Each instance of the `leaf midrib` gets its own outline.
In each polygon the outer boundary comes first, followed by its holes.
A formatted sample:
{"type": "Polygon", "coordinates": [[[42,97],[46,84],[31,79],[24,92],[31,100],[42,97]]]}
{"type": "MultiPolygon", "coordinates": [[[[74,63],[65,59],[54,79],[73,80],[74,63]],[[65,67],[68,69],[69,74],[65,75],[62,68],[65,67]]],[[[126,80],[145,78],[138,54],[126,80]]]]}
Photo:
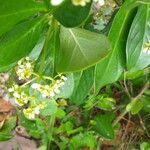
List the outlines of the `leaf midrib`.
{"type": "MultiPolygon", "coordinates": [[[[85,59],[88,64],[89,64],[88,58],[87,57],[82,50],[82,46],[81,48],[79,41],[78,43],[78,40],[71,29],[69,29],[69,31],[71,34],[77,46],[78,46],[81,53],[85,59]]],[[[73,52],[74,54],[74,50],[75,50],[74,48],[73,52]]]]}
{"type": "Polygon", "coordinates": [[[11,46],[15,44],[19,41],[23,39],[24,37],[30,33],[32,29],[38,26],[40,25],[38,24],[42,24],[40,23],[44,20],[44,16],[43,18],[40,18],[42,19],[30,28],[29,29],[26,33],[25,31],[25,35],[24,33],[22,37],[21,35],[21,37],[16,39],[16,40],[11,42],[10,45],[11,46]]]}

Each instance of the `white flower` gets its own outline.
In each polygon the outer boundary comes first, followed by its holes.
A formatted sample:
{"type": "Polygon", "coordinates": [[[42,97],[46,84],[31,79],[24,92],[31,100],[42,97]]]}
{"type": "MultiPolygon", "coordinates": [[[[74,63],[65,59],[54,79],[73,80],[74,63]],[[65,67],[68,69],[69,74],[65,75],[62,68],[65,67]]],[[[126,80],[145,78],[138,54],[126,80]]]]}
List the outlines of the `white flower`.
{"type": "Polygon", "coordinates": [[[35,115],[34,110],[33,108],[26,108],[28,109],[24,109],[23,112],[25,116],[29,119],[34,120],[35,119],[35,115]]]}
{"type": "Polygon", "coordinates": [[[55,95],[55,94],[52,90],[50,93],[50,97],[54,97],[55,95]]]}
{"type": "Polygon", "coordinates": [[[18,66],[16,68],[16,73],[20,81],[21,80],[25,80],[30,78],[32,74],[33,70],[33,67],[29,58],[30,57],[25,57],[27,58],[24,58],[19,61],[18,62],[18,66]]]}
{"type": "Polygon", "coordinates": [[[48,90],[44,90],[40,92],[42,93],[42,95],[44,98],[49,96],[49,94],[48,90]]]}
{"type": "Polygon", "coordinates": [[[30,86],[34,89],[39,89],[40,88],[40,84],[36,83],[34,83],[30,86]]]}
{"type": "Polygon", "coordinates": [[[18,65],[21,65],[22,61],[20,59],[18,62],[18,65]]]}
{"type": "Polygon", "coordinates": [[[28,117],[30,118],[28,119],[34,120],[35,118],[35,114],[31,113],[31,115],[30,113],[28,117]]]}
{"type": "Polygon", "coordinates": [[[60,88],[65,84],[64,80],[65,81],[68,79],[64,76],[61,76],[59,80],[55,80],[51,85],[42,85],[37,83],[33,83],[31,86],[32,88],[40,92],[42,96],[42,97],[46,98],[44,97],[49,97],[50,98],[55,96],[55,95],[60,93],[59,87],[60,88]]]}
{"type": "Polygon", "coordinates": [[[35,114],[39,115],[40,113],[40,107],[38,105],[37,108],[36,106],[34,110],[35,114]]]}
{"type": "Polygon", "coordinates": [[[23,106],[24,105],[24,101],[21,99],[15,99],[15,103],[19,106],[23,106]]]}
{"type": "Polygon", "coordinates": [[[8,92],[12,93],[10,92],[14,92],[14,88],[10,88],[9,87],[8,92]]]}
{"type": "Polygon", "coordinates": [[[143,53],[149,55],[150,55],[150,49],[145,47],[143,50],[143,53]]]}
{"type": "Polygon", "coordinates": [[[59,92],[61,91],[57,88],[53,90],[55,91],[54,92],[57,94],[61,93],[59,92]]]}
{"type": "Polygon", "coordinates": [[[15,90],[19,88],[20,87],[16,84],[15,83],[14,88],[15,90]]]}
{"type": "Polygon", "coordinates": [[[44,89],[45,88],[47,90],[49,90],[50,86],[49,85],[45,85],[44,89]]]}
{"type": "Polygon", "coordinates": [[[51,0],[51,4],[55,6],[59,5],[65,0],[51,0]]]}
{"type": "Polygon", "coordinates": [[[25,60],[29,61],[31,59],[29,57],[25,57],[25,60]]]}
{"type": "Polygon", "coordinates": [[[81,5],[79,6],[85,6],[87,2],[88,3],[91,1],[89,0],[72,0],[72,3],[77,6],[81,5]]]}
{"type": "Polygon", "coordinates": [[[29,98],[27,94],[26,96],[26,93],[22,91],[22,89],[17,85],[13,85],[13,87],[9,88],[8,91],[12,94],[15,99],[16,104],[20,106],[22,106],[28,103],[29,102],[29,98]]]}
{"type": "Polygon", "coordinates": [[[37,117],[35,116],[40,114],[40,109],[45,107],[46,106],[42,103],[40,104],[37,105],[39,106],[34,106],[24,109],[23,112],[26,117],[31,120],[35,120],[34,119],[37,117]]]}
{"type": "Polygon", "coordinates": [[[66,83],[64,82],[62,82],[61,81],[60,86],[62,86],[66,83]]]}
{"type": "Polygon", "coordinates": [[[65,81],[67,80],[67,77],[63,76],[61,76],[61,79],[65,81]]]}
{"type": "Polygon", "coordinates": [[[101,6],[103,6],[105,3],[105,1],[103,0],[93,0],[96,2],[101,6]]]}
{"type": "Polygon", "coordinates": [[[33,67],[32,66],[31,63],[27,62],[29,63],[26,63],[26,67],[29,68],[33,67]]]}
{"type": "Polygon", "coordinates": [[[19,93],[15,91],[13,94],[14,97],[16,98],[20,98],[20,94],[19,93]]]}

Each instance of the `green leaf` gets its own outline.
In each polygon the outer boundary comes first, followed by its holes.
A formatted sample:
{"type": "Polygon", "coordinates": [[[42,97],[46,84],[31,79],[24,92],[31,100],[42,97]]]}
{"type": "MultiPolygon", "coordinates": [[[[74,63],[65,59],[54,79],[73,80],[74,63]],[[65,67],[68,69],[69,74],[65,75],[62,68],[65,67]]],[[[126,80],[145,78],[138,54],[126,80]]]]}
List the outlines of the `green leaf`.
{"type": "Polygon", "coordinates": [[[11,132],[12,129],[15,128],[16,124],[16,117],[11,117],[7,120],[6,121],[4,124],[4,125],[0,131],[4,131],[11,132]]]}
{"type": "MultiPolygon", "coordinates": [[[[81,72],[80,77],[79,79],[78,77],[78,82],[76,79],[75,83],[76,81],[76,85],[70,98],[72,102],[78,105],[82,104],[83,103],[85,98],[88,94],[93,84],[94,80],[94,68],[93,67],[86,70],[81,72]]],[[[74,75],[75,76],[76,76],[75,72],[74,75]]]]}
{"type": "Polygon", "coordinates": [[[115,108],[116,102],[113,98],[105,97],[104,98],[100,98],[98,102],[97,107],[98,107],[105,110],[113,110],[115,108]]]}
{"type": "Polygon", "coordinates": [[[147,45],[147,47],[146,48],[146,44],[149,44],[150,45],[150,9],[149,5],[141,5],[139,8],[138,12],[132,24],[129,34],[127,42],[126,54],[127,56],[127,69],[129,70],[136,71],[144,68],[150,64],[150,50],[147,45]]]}
{"type": "MultiPolygon", "coordinates": [[[[150,99],[149,101],[150,94],[148,95],[142,96],[141,98],[143,105],[142,111],[144,111],[148,113],[150,113],[150,99]]],[[[149,92],[150,92],[150,91],[149,90],[149,92]]]]}
{"type": "Polygon", "coordinates": [[[94,149],[94,148],[96,144],[96,139],[93,134],[89,132],[90,133],[87,132],[85,133],[81,133],[73,137],[72,138],[70,141],[70,150],[81,149],[79,148],[86,146],[84,147],[89,147],[90,149],[94,149]]]}
{"type": "Polygon", "coordinates": [[[40,11],[45,11],[46,9],[43,4],[43,3],[36,2],[32,0],[0,0],[0,35],[1,35],[10,29],[16,24],[22,20],[40,11]]]}
{"type": "Polygon", "coordinates": [[[29,120],[25,117],[23,113],[20,113],[19,116],[20,125],[24,127],[25,127],[29,134],[30,135],[34,137],[35,138],[40,138],[40,132],[39,131],[35,120],[29,120]]]}
{"type": "Polygon", "coordinates": [[[59,72],[67,72],[80,70],[91,66],[98,62],[99,60],[105,56],[107,55],[110,50],[110,46],[108,41],[106,37],[103,35],[92,32],[82,29],[77,28],[73,29],[69,29],[62,27],[61,26],[60,37],[60,48],[58,56],[59,56],[57,62],[56,70],[59,72]]]}
{"type": "Polygon", "coordinates": [[[83,7],[81,6],[77,6],[73,5],[71,0],[65,0],[61,5],[57,7],[54,13],[54,16],[63,26],[68,27],[73,27],[78,26],[87,19],[88,16],[90,11],[91,5],[91,3],[87,3],[87,5],[83,7]]]}
{"type": "Polygon", "coordinates": [[[44,102],[46,102],[46,107],[40,111],[40,114],[44,116],[49,116],[55,114],[57,111],[57,104],[54,100],[50,100],[48,99],[44,102]]]}
{"type": "Polygon", "coordinates": [[[4,66],[6,70],[6,67],[22,58],[23,57],[29,54],[37,42],[39,38],[43,28],[45,20],[45,17],[39,17],[22,23],[15,26],[15,28],[0,38],[0,71],[4,66]]]}
{"type": "Polygon", "coordinates": [[[66,116],[66,112],[63,110],[59,108],[58,108],[56,113],[56,117],[60,119],[64,118],[66,116]]]}
{"type": "Polygon", "coordinates": [[[6,132],[7,133],[3,132],[0,132],[0,141],[6,141],[12,138],[14,136],[12,135],[11,134],[6,132]]]}
{"type": "Polygon", "coordinates": [[[131,114],[135,115],[136,114],[142,109],[143,105],[142,101],[139,99],[134,99],[126,106],[126,110],[131,112],[131,114]]]}
{"type": "Polygon", "coordinates": [[[144,142],[140,144],[140,150],[150,150],[150,142],[144,142]]]}
{"type": "Polygon", "coordinates": [[[113,113],[107,113],[105,114],[101,114],[97,116],[96,116],[94,120],[95,120],[95,125],[93,127],[100,135],[104,137],[109,139],[113,139],[114,137],[114,130],[112,124],[112,122],[114,118],[115,117],[113,113]]]}
{"type": "Polygon", "coordinates": [[[57,97],[58,98],[68,98],[72,95],[74,88],[74,83],[75,85],[74,81],[74,77],[73,74],[67,74],[66,77],[67,77],[67,81],[65,81],[65,84],[60,88],[60,92],[57,97]]]}
{"type": "Polygon", "coordinates": [[[131,80],[142,77],[142,76],[150,74],[150,68],[147,68],[140,70],[132,72],[133,71],[129,72],[131,71],[126,72],[126,79],[130,79],[131,80]]]}
{"type": "Polygon", "coordinates": [[[11,117],[7,120],[6,121],[4,124],[4,125],[0,130],[0,141],[5,141],[11,139],[13,136],[11,132],[15,127],[16,125],[16,117],[11,117]]]}
{"type": "Polygon", "coordinates": [[[124,69],[125,63],[125,54],[126,42],[128,34],[129,29],[135,14],[135,9],[128,9],[127,6],[131,3],[132,5],[132,1],[130,0],[131,1],[126,1],[122,6],[116,15],[112,24],[108,37],[110,39],[112,46],[112,53],[104,59],[99,62],[96,66],[95,71],[95,87],[97,92],[101,87],[102,87],[107,84],[112,83],[118,80],[118,79],[121,75],[124,69]]]}

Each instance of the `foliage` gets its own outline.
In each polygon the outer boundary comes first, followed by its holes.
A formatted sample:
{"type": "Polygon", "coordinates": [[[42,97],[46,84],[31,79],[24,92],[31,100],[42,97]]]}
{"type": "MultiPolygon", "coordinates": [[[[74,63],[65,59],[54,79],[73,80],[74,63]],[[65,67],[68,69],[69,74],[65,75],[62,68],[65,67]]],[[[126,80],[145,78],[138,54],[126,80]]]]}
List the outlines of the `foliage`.
{"type": "MultiPolygon", "coordinates": [[[[149,114],[149,108],[150,104],[149,99],[150,93],[149,88],[150,58],[150,4],[149,0],[131,0],[121,1],[115,0],[115,7],[100,6],[102,13],[100,18],[94,16],[95,12],[92,11],[93,5],[99,3],[93,0],[62,0],[58,4],[52,0],[51,1],[45,0],[11,0],[0,0],[0,72],[6,71],[10,74],[10,78],[7,84],[7,91],[10,97],[14,98],[16,105],[17,124],[26,129],[29,135],[34,138],[41,141],[41,148],[50,149],[69,149],[73,150],[78,149],[88,149],[93,150],[100,147],[103,142],[117,139],[119,129],[123,127],[124,122],[119,121],[124,117],[130,114],[139,119],[146,136],[149,137],[149,131],[140,117],[149,114]],[[101,27],[101,20],[104,15],[105,25],[101,27]]],[[[8,119],[0,130],[0,141],[8,140],[13,137],[12,131],[16,126],[16,116],[8,119]]],[[[144,142],[138,145],[142,150],[149,146],[149,142],[144,142]]]]}

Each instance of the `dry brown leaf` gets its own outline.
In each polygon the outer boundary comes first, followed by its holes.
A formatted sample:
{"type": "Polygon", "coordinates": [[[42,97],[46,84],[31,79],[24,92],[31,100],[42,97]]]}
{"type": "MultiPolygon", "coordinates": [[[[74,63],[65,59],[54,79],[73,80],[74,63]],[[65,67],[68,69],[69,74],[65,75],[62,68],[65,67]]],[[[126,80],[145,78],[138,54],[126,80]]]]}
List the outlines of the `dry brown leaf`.
{"type": "Polygon", "coordinates": [[[3,126],[6,118],[6,115],[4,114],[0,114],[0,130],[3,126]]]}
{"type": "Polygon", "coordinates": [[[9,102],[5,101],[4,99],[0,99],[0,113],[7,113],[12,111],[15,110],[14,106],[9,102]]]}

